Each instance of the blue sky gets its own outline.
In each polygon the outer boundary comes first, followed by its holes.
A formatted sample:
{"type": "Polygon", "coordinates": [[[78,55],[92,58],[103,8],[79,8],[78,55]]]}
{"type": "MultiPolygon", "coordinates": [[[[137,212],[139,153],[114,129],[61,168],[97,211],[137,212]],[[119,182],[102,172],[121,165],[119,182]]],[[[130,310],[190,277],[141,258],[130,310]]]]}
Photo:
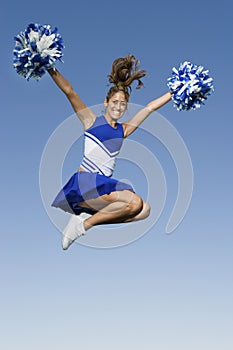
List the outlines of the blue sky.
{"type": "MultiPolygon", "coordinates": [[[[2,5],[0,26],[2,39],[0,77],[2,83],[1,96],[1,174],[2,192],[1,211],[2,215],[0,264],[1,268],[1,346],[4,350],[71,349],[124,349],[197,350],[216,349],[228,350],[232,348],[233,305],[232,210],[232,90],[232,5],[230,1],[218,3],[198,1],[194,3],[168,1],[164,2],[144,1],[140,3],[129,1],[112,2],[108,1],[78,3],[70,0],[60,5],[42,0],[38,3],[23,1],[15,5],[8,3],[2,5]],[[214,80],[215,91],[200,110],[179,113],[170,102],[159,111],[176,129],[183,139],[191,157],[194,174],[194,186],[192,200],[184,220],[171,235],[165,235],[165,228],[176,198],[177,188],[177,174],[172,160],[158,141],[152,147],[143,133],[135,134],[133,139],[151,149],[161,164],[167,183],[167,196],[164,209],[156,224],[140,239],[124,247],[112,249],[94,249],[77,243],[65,253],[61,248],[61,235],[48,216],[42,202],[39,184],[40,161],[46,143],[56,128],[73,113],[67,101],[47,75],[40,82],[26,81],[15,72],[12,65],[13,38],[32,21],[57,27],[65,42],[64,62],[56,65],[70,81],[88,106],[102,104],[108,87],[107,79],[113,59],[131,53],[141,60],[141,66],[149,72],[144,89],[132,92],[131,103],[143,105],[167,91],[166,80],[171,74],[172,67],[186,60],[207,68],[214,80]]],[[[130,179],[141,196],[146,194],[145,176],[134,167],[126,174],[123,160],[117,165],[116,174],[130,179]]],[[[64,179],[76,170],[81,154],[75,145],[65,164],[64,179]],[[77,163],[74,153],[77,149],[77,163]]],[[[127,230],[127,226],[120,226],[119,230],[127,230]]],[[[156,197],[151,205],[156,208],[156,197]]]]}

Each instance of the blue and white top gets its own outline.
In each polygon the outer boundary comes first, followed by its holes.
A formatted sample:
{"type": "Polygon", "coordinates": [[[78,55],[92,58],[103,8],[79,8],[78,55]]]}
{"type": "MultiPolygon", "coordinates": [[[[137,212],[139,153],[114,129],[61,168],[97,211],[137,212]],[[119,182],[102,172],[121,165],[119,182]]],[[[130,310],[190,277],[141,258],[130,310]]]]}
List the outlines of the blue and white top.
{"type": "Polygon", "coordinates": [[[101,117],[97,117],[94,123],[89,129],[85,130],[84,135],[84,156],[80,166],[81,167],[88,172],[101,174],[110,177],[112,176],[116,161],[116,157],[119,153],[123,142],[124,134],[122,124],[117,123],[115,128],[109,124],[104,116],[99,116],[101,117]]]}

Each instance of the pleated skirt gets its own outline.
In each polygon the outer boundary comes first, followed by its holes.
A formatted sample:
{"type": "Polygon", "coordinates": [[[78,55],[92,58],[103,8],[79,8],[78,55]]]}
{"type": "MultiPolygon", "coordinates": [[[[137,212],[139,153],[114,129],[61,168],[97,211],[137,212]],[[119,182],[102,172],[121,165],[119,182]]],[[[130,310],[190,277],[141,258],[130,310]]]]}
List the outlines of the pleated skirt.
{"type": "Polygon", "coordinates": [[[117,180],[111,177],[107,177],[107,176],[96,173],[91,173],[83,171],[74,173],[57,195],[52,204],[53,207],[59,208],[66,212],[73,214],[78,215],[83,212],[86,212],[92,214],[96,212],[96,210],[89,208],[84,208],[79,206],[79,203],[88,200],[96,198],[105,194],[109,194],[114,191],[129,190],[135,192],[131,185],[117,180]]]}

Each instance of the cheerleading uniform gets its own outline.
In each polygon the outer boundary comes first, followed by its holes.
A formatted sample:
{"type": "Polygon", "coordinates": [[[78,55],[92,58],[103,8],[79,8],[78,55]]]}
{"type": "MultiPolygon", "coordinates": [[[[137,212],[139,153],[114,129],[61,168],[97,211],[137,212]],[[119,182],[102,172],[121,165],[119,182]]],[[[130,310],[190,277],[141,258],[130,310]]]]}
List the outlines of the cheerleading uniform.
{"type": "Polygon", "coordinates": [[[98,197],[115,191],[124,190],[130,190],[134,192],[133,188],[130,185],[112,178],[113,171],[115,166],[116,158],[120,151],[123,142],[124,134],[122,124],[116,122],[116,129],[109,124],[104,116],[101,116],[96,118],[96,119],[92,126],[84,132],[84,155],[80,167],[86,171],[77,171],[69,180],[58,194],[52,204],[52,206],[60,208],[67,212],[78,215],[82,212],[86,212],[92,214],[97,211],[90,208],[84,208],[79,206],[78,203],[98,197]]]}

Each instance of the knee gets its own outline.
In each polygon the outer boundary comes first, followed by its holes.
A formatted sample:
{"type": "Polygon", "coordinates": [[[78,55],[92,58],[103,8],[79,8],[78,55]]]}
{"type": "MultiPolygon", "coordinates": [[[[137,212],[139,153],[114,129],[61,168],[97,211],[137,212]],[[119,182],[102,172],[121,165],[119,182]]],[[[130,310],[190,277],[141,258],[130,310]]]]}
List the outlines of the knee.
{"type": "Polygon", "coordinates": [[[143,207],[143,201],[138,195],[134,194],[129,204],[130,214],[132,215],[136,215],[142,211],[143,207]]]}
{"type": "Polygon", "coordinates": [[[145,218],[149,217],[151,209],[151,206],[148,204],[150,203],[144,202],[143,210],[144,216],[143,218],[145,218]]]}

